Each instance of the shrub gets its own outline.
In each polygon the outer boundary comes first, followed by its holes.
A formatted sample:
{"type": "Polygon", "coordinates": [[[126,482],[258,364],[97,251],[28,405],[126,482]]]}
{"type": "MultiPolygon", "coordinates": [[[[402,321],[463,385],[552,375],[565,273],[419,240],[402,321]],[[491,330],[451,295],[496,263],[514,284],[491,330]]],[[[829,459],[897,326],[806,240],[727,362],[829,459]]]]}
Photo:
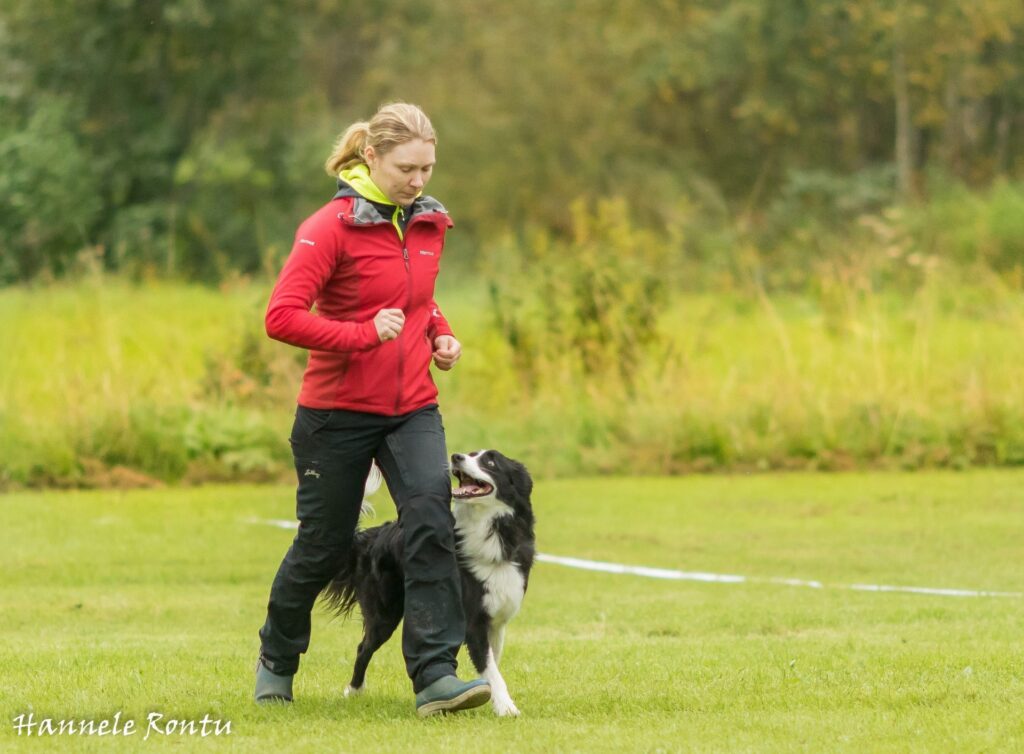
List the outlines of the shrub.
{"type": "Polygon", "coordinates": [[[62,99],[41,96],[24,120],[0,98],[0,284],[27,278],[43,271],[66,272],[79,250],[91,244],[93,224],[102,209],[100,191],[90,159],[76,138],[75,115],[62,99]]]}
{"type": "Polygon", "coordinates": [[[650,232],[632,227],[624,201],[601,201],[593,211],[581,200],[572,205],[573,234],[567,243],[537,232],[521,250],[509,239],[491,251],[487,270],[492,317],[497,331],[510,348],[515,368],[530,385],[546,376],[559,375],[584,381],[591,388],[600,390],[622,386],[631,391],[635,386],[636,365],[659,345],[657,322],[667,298],[667,282],[662,271],[669,254],[666,242],[650,232]]]}

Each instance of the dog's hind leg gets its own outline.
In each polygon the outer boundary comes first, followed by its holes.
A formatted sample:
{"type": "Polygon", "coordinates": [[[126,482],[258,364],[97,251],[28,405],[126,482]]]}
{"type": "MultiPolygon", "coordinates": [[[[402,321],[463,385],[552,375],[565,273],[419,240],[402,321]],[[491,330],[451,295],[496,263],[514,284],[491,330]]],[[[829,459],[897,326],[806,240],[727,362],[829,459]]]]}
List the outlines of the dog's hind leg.
{"type": "Polygon", "coordinates": [[[365,689],[365,674],[374,653],[391,637],[401,620],[400,612],[397,617],[393,615],[385,616],[375,616],[373,620],[364,620],[364,635],[358,647],[356,660],[354,665],[352,678],[344,693],[346,697],[362,693],[365,689]]]}
{"type": "Polygon", "coordinates": [[[482,677],[487,665],[487,660],[489,653],[489,637],[490,631],[489,616],[482,612],[476,616],[471,617],[468,622],[465,641],[468,652],[475,668],[482,677]]]}

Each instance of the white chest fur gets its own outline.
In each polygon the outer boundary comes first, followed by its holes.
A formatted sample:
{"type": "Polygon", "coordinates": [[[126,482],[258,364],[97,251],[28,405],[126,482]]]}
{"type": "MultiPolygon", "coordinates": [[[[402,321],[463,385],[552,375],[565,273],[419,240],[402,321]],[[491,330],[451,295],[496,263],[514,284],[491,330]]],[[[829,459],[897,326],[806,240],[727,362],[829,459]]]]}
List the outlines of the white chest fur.
{"type": "Polygon", "coordinates": [[[513,514],[512,509],[494,498],[464,503],[457,503],[454,510],[456,530],[462,539],[461,556],[472,573],[484,586],[484,608],[498,624],[506,623],[519,611],[524,594],[524,580],[516,564],[504,560],[500,541],[492,529],[492,522],[496,517],[513,514]]]}

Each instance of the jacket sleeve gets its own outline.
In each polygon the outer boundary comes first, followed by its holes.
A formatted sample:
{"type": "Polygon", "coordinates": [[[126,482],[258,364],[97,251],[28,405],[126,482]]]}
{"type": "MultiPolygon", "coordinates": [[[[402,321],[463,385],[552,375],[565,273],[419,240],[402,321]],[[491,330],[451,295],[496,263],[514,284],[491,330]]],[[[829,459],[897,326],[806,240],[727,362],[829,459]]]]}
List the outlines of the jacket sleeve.
{"type": "Polygon", "coordinates": [[[432,346],[435,339],[442,335],[448,335],[455,336],[448,322],[437,305],[436,300],[432,299],[430,303],[430,322],[428,326],[428,336],[432,346]]]}
{"type": "Polygon", "coordinates": [[[340,352],[369,350],[381,343],[372,319],[362,322],[331,320],[312,314],[310,309],[336,268],[339,252],[336,235],[332,228],[318,228],[310,220],[298,229],[294,245],[273,289],[265,316],[265,327],[269,337],[291,345],[307,349],[340,352]]]}

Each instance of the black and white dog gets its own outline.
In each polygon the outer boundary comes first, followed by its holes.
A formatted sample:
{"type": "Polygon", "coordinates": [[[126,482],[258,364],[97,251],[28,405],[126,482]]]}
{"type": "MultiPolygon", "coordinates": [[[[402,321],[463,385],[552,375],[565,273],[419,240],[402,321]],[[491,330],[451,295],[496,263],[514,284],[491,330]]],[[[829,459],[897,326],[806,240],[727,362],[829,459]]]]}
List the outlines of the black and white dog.
{"type": "MultiPolygon", "coordinates": [[[[500,716],[520,714],[498,669],[507,625],[520,609],[535,554],[534,517],[531,504],[532,480],[525,466],[492,449],[451,456],[452,472],[460,484],[453,490],[455,527],[466,627],[466,645],[471,659],[479,674],[490,683],[492,706],[500,716]]],[[[402,567],[402,535],[397,521],[356,532],[351,560],[322,592],[330,608],[339,615],[348,614],[357,603],[363,615],[363,633],[346,696],[363,691],[366,669],[375,651],[388,640],[402,619],[404,604],[404,581],[402,567]]]]}

